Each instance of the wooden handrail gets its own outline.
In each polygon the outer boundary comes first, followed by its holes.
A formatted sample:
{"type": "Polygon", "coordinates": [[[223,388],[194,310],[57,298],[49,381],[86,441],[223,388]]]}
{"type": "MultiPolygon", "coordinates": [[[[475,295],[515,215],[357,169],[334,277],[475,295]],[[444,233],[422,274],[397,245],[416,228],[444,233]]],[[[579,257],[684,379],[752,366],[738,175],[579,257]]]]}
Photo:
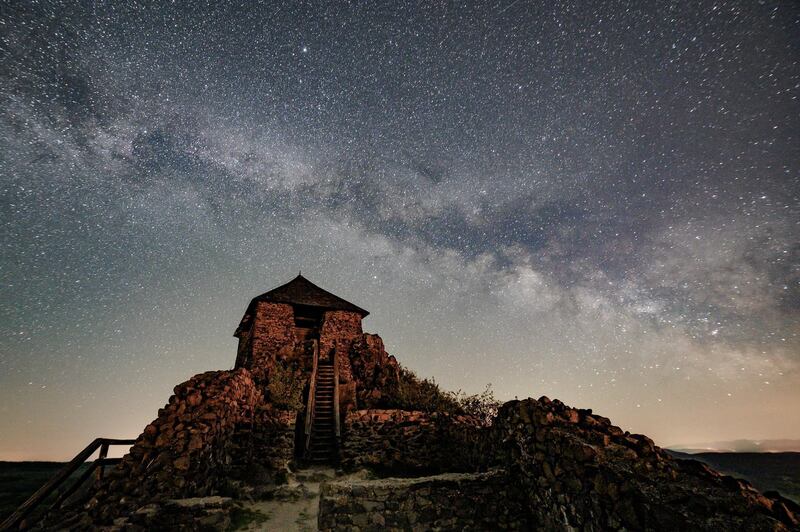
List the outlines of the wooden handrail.
{"type": "MultiPolygon", "coordinates": [[[[108,442],[101,443],[100,451],[98,456],[98,460],[103,460],[107,458],[109,446],[108,442]]],[[[97,480],[102,480],[104,472],[104,468],[100,467],[101,468],[97,468],[97,480]]]]}
{"type": "Polygon", "coordinates": [[[338,350],[334,350],[333,358],[334,372],[334,395],[333,402],[334,414],[335,434],[337,450],[340,442],[340,423],[339,400],[339,379],[338,356],[338,350]]]}
{"type": "MultiPolygon", "coordinates": [[[[52,493],[72,475],[98,448],[104,448],[107,455],[108,445],[133,445],[136,440],[132,439],[119,439],[97,438],[91,443],[21,505],[5,520],[0,525],[0,530],[10,530],[19,525],[22,520],[36,508],[52,493]]],[[[90,477],[95,468],[118,463],[118,459],[109,459],[104,456],[99,457],[90,467],[88,473],[84,472],[75,483],[56,501],[59,506],[70,495],[86,480],[90,477]]]]}
{"type": "Polygon", "coordinates": [[[318,369],[319,347],[319,341],[315,338],[313,341],[313,365],[306,408],[305,431],[306,438],[305,447],[306,453],[310,449],[312,427],[315,405],[316,377],[318,369]]]}
{"type": "Polygon", "coordinates": [[[105,466],[115,465],[121,463],[122,459],[120,458],[98,458],[82,474],[69,488],[59,495],[56,501],[51,505],[49,511],[59,509],[62,505],[86,480],[90,478],[95,471],[98,473],[98,478],[102,478],[101,474],[104,470],[105,466]]]}

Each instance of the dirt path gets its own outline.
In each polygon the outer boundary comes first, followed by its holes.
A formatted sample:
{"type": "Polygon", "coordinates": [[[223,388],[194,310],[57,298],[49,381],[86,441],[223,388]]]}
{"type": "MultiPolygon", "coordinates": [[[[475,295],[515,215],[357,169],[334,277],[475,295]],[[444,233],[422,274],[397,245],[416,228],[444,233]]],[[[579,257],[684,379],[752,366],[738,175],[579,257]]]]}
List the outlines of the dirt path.
{"type": "Polygon", "coordinates": [[[244,502],[242,505],[247,522],[235,530],[250,531],[279,531],[308,532],[317,530],[317,519],[319,504],[319,491],[321,482],[334,479],[336,474],[332,468],[311,468],[297,471],[286,485],[280,487],[272,500],[262,501],[244,502]]]}

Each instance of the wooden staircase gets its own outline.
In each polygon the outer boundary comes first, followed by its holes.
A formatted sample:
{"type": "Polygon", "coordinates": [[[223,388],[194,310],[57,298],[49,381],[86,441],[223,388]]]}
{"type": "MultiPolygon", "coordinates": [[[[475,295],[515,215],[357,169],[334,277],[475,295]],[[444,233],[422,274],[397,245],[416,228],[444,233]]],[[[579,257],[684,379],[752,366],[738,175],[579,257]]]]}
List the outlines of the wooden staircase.
{"type": "Polygon", "coordinates": [[[314,389],[314,406],[312,414],[311,431],[306,457],[309,462],[320,463],[332,462],[336,455],[336,422],[334,410],[335,392],[335,372],[333,364],[326,364],[320,360],[316,375],[316,381],[314,389]]]}

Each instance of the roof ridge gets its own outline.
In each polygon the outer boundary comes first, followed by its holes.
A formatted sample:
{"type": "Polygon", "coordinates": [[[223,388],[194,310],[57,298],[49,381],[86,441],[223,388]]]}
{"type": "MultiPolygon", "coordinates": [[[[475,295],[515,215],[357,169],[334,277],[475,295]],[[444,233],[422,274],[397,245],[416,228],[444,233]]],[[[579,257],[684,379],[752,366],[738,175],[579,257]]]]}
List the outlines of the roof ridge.
{"type": "Polygon", "coordinates": [[[254,313],[257,302],[262,301],[269,301],[277,303],[285,303],[293,305],[299,305],[312,306],[330,310],[343,310],[360,314],[362,318],[367,316],[370,312],[318,286],[299,273],[295,278],[252,299],[244,316],[237,330],[237,334],[249,325],[254,313]]]}

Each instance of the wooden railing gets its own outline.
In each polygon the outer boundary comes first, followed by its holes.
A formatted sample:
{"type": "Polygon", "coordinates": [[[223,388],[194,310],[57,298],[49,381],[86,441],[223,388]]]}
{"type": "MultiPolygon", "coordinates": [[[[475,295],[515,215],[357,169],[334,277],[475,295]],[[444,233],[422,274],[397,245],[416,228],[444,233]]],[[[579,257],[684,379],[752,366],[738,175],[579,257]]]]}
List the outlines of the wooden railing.
{"type": "Polygon", "coordinates": [[[119,439],[97,438],[88,446],[70,461],[65,467],[38,490],[4,521],[0,525],[0,530],[11,530],[19,526],[22,520],[46,500],[52,493],[69,479],[87,460],[99,448],[99,456],[75,481],[72,485],[60,494],[51,506],[50,510],[58,509],[92,474],[96,472],[97,479],[102,479],[106,466],[119,464],[121,458],[107,458],[109,446],[114,445],[121,445],[130,446],[135,443],[135,439],[119,439]]]}
{"type": "Polygon", "coordinates": [[[313,367],[310,380],[308,397],[306,407],[305,430],[306,441],[305,444],[305,451],[309,451],[311,440],[312,427],[315,405],[316,378],[317,376],[319,352],[319,341],[315,339],[313,346],[313,367]]]}
{"type": "Polygon", "coordinates": [[[335,438],[336,448],[338,452],[341,437],[340,430],[339,394],[339,383],[338,350],[334,350],[333,356],[334,376],[334,393],[333,402],[334,416],[335,438]]]}

